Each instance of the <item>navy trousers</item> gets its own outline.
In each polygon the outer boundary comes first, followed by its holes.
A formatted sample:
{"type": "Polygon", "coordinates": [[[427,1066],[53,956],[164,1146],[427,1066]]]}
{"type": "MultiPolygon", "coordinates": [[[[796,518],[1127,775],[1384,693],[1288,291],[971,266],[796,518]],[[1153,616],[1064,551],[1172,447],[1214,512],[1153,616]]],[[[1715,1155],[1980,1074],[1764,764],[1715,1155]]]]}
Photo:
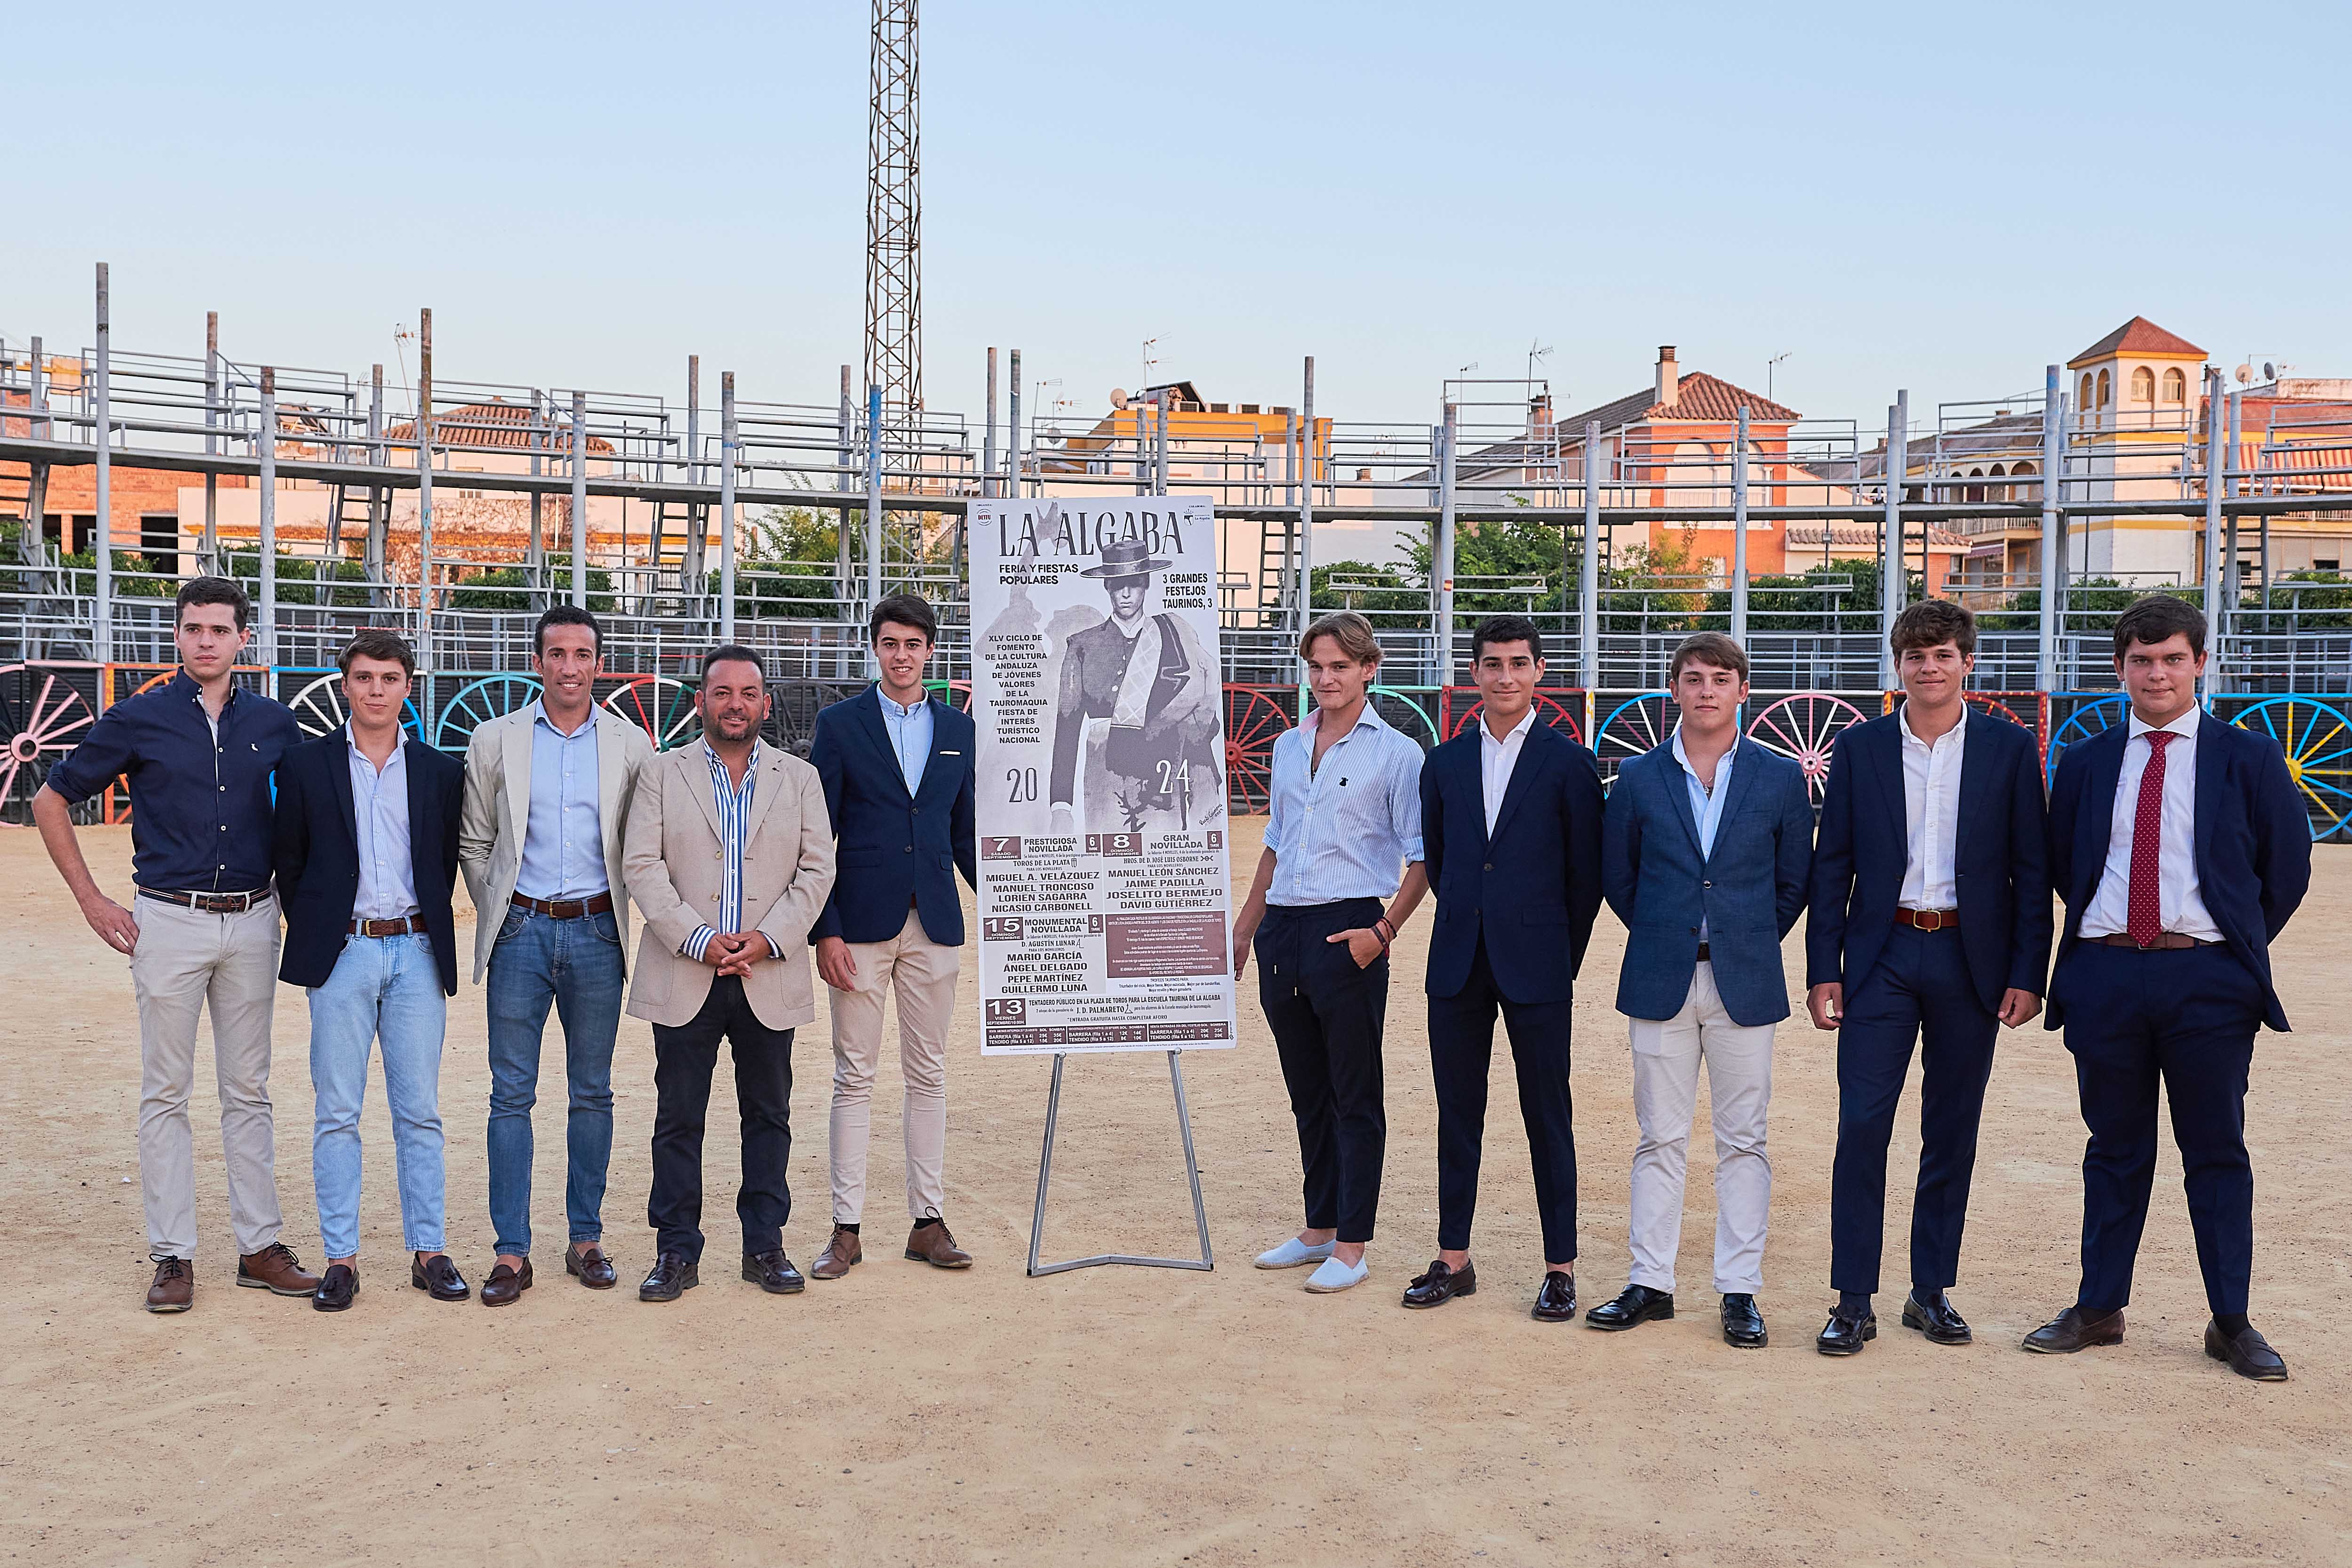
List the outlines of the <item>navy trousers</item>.
{"type": "Polygon", "coordinates": [[[1922,1291],[1941,1291],[1955,1283],[1981,1113],[1999,1026],[1970,982],[1957,929],[1930,933],[1897,925],[1872,968],[1848,997],[1837,1040],[1839,1125],[1832,1187],[1832,1288],[1871,1294],[1880,1289],[1888,1150],[1916,1040],[1921,1043],[1923,1079],[1920,1109],[1922,1150],[1912,1209],[1910,1283],[1922,1291]]]}
{"type": "Polygon", "coordinates": [[[2071,952],[2052,987],[2065,998],[2064,1044],[2075,1059],[2082,1112],[2090,1134],[2084,1161],[2083,1280],[2077,1303],[2087,1312],[2106,1312],[2126,1306],[2152,1188],[2158,1142],[2158,1090],[2161,1081],[2184,1170],[2184,1186],[2209,1306],[2216,1315],[2245,1312],[2251,1275],[2252,1176],[2243,1136],[2243,1101],[2264,995],[2254,975],[2221,946],[2145,952],[2084,942],[2071,952]]]}
{"type": "Polygon", "coordinates": [[[1463,989],[1452,997],[1429,997],[1430,1043],[1438,1118],[1440,1249],[1459,1250],[1469,1247],[1476,1201],[1495,1020],[1499,1009],[1508,1035],[1517,1070],[1520,1105],[1528,1140],[1546,1262],[1567,1262],[1576,1259],[1576,1170],[1570,1072],[1570,1001],[1523,1005],[1505,998],[1496,985],[1482,936],[1463,989]]]}
{"type": "Polygon", "coordinates": [[[1345,945],[1326,940],[1339,931],[1370,927],[1384,911],[1380,900],[1367,897],[1304,907],[1270,905],[1255,938],[1262,1006],[1275,1038],[1301,1145],[1306,1228],[1336,1230],[1339,1241],[1364,1244],[1372,1239],[1384,1157],[1385,1129],[1382,1036],[1391,962],[1385,954],[1360,968],[1345,945]]]}

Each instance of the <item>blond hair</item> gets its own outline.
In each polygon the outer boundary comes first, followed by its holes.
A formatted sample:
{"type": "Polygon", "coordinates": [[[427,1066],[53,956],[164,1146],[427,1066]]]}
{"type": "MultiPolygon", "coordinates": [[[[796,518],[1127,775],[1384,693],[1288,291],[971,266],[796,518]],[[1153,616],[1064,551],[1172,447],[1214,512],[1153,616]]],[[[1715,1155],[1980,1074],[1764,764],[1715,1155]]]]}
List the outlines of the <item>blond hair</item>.
{"type": "Polygon", "coordinates": [[[1298,643],[1298,654],[1303,659],[1312,658],[1312,647],[1320,637],[1333,638],[1343,654],[1360,664],[1376,666],[1381,662],[1381,653],[1370,622],[1363,615],[1352,611],[1339,611],[1319,617],[1308,625],[1298,643]]]}

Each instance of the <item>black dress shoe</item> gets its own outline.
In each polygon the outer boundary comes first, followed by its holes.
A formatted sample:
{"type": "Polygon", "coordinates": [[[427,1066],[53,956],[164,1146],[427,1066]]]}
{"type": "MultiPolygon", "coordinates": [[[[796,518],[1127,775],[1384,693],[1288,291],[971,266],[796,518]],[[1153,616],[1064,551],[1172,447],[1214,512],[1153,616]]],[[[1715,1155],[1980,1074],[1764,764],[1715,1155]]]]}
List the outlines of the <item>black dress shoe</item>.
{"type": "Polygon", "coordinates": [[[1866,1343],[1876,1336],[1876,1320],[1874,1312],[1851,1313],[1841,1308],[1833,1309],[1824,1328],[1817,1337],[1816,1348],[1821,1354],[1833,1356],[1850,1356],[1861,1354],[1866,1343]]]}
{"type": "Polygon", "coordinates": [[[1586,1312],[1586,1326],[1605,1332],[1622,1332],[1648,1321],[1670,1321],[1675,1315],[1673,1294],[1639,1284],[1631,1284],[1614,1299],[1586,1312]]]}
{"type": "Polygon", "coordinates": [[[593,1290],[612,1289],[617,1284],[617,1270],[597,1242],[573,1243],[567,1248],[565,1258],[566,1272],[579,1280],[584,1287],[593,1290]]]}
{"type": "Polygon", "coordinates": [[[1412,1280],[1402,1295],[1402,1305],[1411,1309],[1426,1309],[1437,1307],[1456,1297],[1465,1297],[1475,1294],[1477,1289],[1474,1264],[1467,1261],[1457,1272],[1441,1260],[1433,1260],[1426,1273],[1412,1280]]]}
{"type": "Polygon", "coordinates": [[[1578,1311],[1573,1274],[1548,1270],[1531,1311],[1531,1317],[1539,1322],[1562,1322],[1573,1321],[1578,1311]]]}
{"type": "Polygon", "coordinates": [[[343,1264],[330,1264],[312,1296],[314,1309],[320,1312],[341,1312],[352,1306],[359,1288],[354,1269],[343,1264]]]}
{"type": "Polygon", "coordinates": [[[1951,1305],[1944,1294],[1938,1291],[1931,1302],[1922,1302],[1915,1291],[1906,1300],[1901,1313],[1901,1322],[1904,1326],[1920,1331],[1930,1343],[1949,1345],[1972,1343],[1972,1333],[1969,1325],[1951,1305]]]}
{"type": "Polygon", "coordinates": [[[651,1301],[677,1301],[684,1291],[699,1285],[698,1262],[679,1253],[664,1251],[657,1256],[656,1262],[639,1288],[640,1300],[651,1301]]]}
{"type": "Polygon", "coordinates": [[[1737,1349],[1763,1348],[1768,1343],[1765,1322],[1751,1293],[1734,1292],[1724,1294],[1721,1303],[1721,1321],[1725,1342],[1737,1349]]]}
{"type": "Polygon", "coordinates": [[[434,1300],[452,1301],[468,1300],[471,1294],[470,1288],[446,1254],[438,1254],[422,1262],[412,1257],[412,1284],[414,1288],[426,1291],[434,1300]]]}
{"type": "Polygon", "coordinates": [[[488,1307],[498,1307],[514,1303],[519,1300],[521,1292],[530,1288],[533,1282],[531,1264],[526,1256],[520,1270],[503,1262],[496,1264],[486,1280],[480,1293],[481,1303],[488,1307]]]}
{"type": "Polygon", "coordinates": [[[2283,1360],[2268,1343],[2263,1335],[2251,1325],[2234,1336],[2226,1335],[2218,1323],[2209,1322],[2204,1343],[2206,1355],[2224,1362],[2241,1376],[2258,1381],[2288,1381],[2288,1373],[2283,1360]]]}
{"type": "Polygon", "coordinates": [[[2105,1314],[2087,1313],[2077,1305],[2063,1310],[2058,1317],[2024,1337],[2023,1349],[2038,1354],[2073,1354],[2087,1348],[2122,1343],[2126,1323],[2121,1308],[2105,1314]]]}
{"type": "Polygon", "coordinates": [[[742,1279],[758,1284],[768,1293],[788,1294],[801,1292],[806,1285],[803,1276],[793,1264],[783,1250],[777,1250],[743,1256],[742,1279]]]}

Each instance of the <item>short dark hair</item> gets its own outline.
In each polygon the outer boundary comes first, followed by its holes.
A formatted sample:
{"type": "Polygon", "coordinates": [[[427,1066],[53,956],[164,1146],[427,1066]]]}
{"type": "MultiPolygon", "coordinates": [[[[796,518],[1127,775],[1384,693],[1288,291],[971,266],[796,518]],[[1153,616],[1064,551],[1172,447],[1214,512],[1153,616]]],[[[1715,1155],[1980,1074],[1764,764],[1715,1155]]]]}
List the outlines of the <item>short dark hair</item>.
{"type": "Polygon", "coordinates": [[[551,627],[568,625],[584,626],[591,631],[596,652],[601,655],[602,632],[600,624],[594,615],[583,607],[568,604],[559,604],[551,607],[541,614],[534,626],[534,655],[544,656],[544,633],[551,627]]]}
{"type": "Polygon", "coordinates": [[[1675,648],[1670,661],[1669,685],[1675,684],[1685,664],[1695,662],[1734,672],[1744,683],[1749,678],[1749,658],[1738,643],[1727,634],[1712,631],[1696,632],[1684,639],[1675,648]]]}
{"type": "Polygon", "coordinates": [[[869,618],[869,644],[877,640],[883,625],[894,623],[920,631],[929,643],[937,644],[938,637],[938,618],[931,605],[919,595],[903,592],[886,596],[876,604],[869,618]]]}
{"type": "Polygon", "coordinates": [[[406,640],[395,632],[381,628],[368,628],[356,632],[338,655],[337,664],[339,671],[348,678],[354,659],[362,657],[399,663],[409,678],[414,679],[415,669],[415,653],[406,640]]]}
{"type": "Polygon", "coordinates": [[[185,582],[176,593],[174,624],[190,606],[226,605],[233,610],[236,626],[240,632],[248,628],[251,615],[250,600],[243,589],[233,580],[216,576],[201,576],[185,582]]]}
{"type": "Polygon", "coordinates": [[[1471,650],[1471,664],[1475,667],[1487,645],[1517,642],[1527,642],[1533,658],[1540,663],[1545,657],[1541,632],[1529,619],[1517,614],[1498,614],[1485,619],[1474,629],[1471,650]]]}
{"type": "Polygon", "coordinates": [[[707,681],[711,668],[719,662],[739,661],[750,663],[759,674],[763,683],[766,678],[764,663],[760,654],[749,647],[735,643],[716,646],[705,654],[701,667],[701,679],[707,681]]]}
{"type": "Polygon", "coordinates": [[[2190,602],[2169,594],[2153,594],[2134,601],[2119,614],[2114,626],[2115,657],[2120,662],[2134,643],[2153,646],[2166,642],[2178,633],[2186,635],[2193,654],[2201,657],[2205,653],[2207,623],[2203,613],[2190,602]]]}
{"type": "Polygon", "coordinates": [[[1963,656],[1974,656],[1977,647],[1976,616],[1967,607],[1947,599],[1925,599],[1906,606],[1897,613],[1890,632],[1890,647],[1898,655],[1906,650],[1932,648],[1952,642],[1963,656]]]}

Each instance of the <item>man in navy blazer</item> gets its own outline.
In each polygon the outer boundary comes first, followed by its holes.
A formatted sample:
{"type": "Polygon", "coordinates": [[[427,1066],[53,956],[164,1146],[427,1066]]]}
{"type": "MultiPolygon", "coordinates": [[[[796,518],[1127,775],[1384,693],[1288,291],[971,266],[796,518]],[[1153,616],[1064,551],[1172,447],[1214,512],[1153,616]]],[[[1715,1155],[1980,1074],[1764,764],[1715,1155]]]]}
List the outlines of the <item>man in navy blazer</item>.
{"type": "Polygon", "coordinates": [[[943,1221],[944,1077],[964,922],[954,873],[976,887],[975,729],[970,716],[928,695],[922,675],[937,639],[936,613],[921,597],[901,593],[882,599],[868,627],[879,675],[877,685],[819,714],[809,758],[819,773],[837,844],[837,879],[812,933],[819,972],[830,988],[835,1067],[829,1128],[834,1233],[810,1272],[818,1281],[838,1280],[860,1260],[872,1082],[878,1061],[886,992],[896,995],[903,1076],[907,1202],[913,1225],[904,1256],[944,1268],[970,1267],[943,1221]]]}
{"type": "Polygon", "coordinates": [[[2082,1281],[2076,1303],[2025,1340],[2028,1350],[2058,1354],[2119,1342],[2156,1164],[2158,1084],[2168,1104],[2211,1321],[2205,1333],[2205,1353],[2254,1380],[2285,1380],[2285,1364],[2247,1318],[2251,1275],[2252,1177],[2243,1134],[2243,1103],[2259,1027],[2289,1028],[2273,980],[2269,949],[2307,892],[2311,860],[2309,816],[2276,740],[2220,723],[2199,709],[2195,686],[2207,664],[2205,619],[2194,606],[2171,596],[2149,596],[2127,607],[2115,624],[2116,666],[2130,698],[2128,720],[2066,750],[2053,779],[2051,815],[2053,881],[2068,909],[2051,983],[2048,1028],[2063,1028],[2087,1127],[2082,1281]]]}
{"type": "Polygon", "coordinates": [[[1499,1009],[1510,1038],[1531,1157],[1547,1270],[1532,1314],[1542,1322],[1568,1322],[1575,1316],[1575,1167],[1569,1056],[1572,988],[1601,899],[1600,867],[1603,801],[1592,753],[1538,720],[1532,703],[1544,669],[1540,632],[1525,617],[1488,618],[1473,632],[1472,659],[1483,708],[1478,723],[1430,753],[1421,776],[1424,863],[1438,901],[1427,969],[1430,1045],[1438,1112],[1440,1256],[1403,1293],[1406,1307],[1431,1309],[1477,1289],[1468,1249],[1475,1204],[1495,1019],[1499,1009]]]}
{"type": "Polygon", "coordinates": [[[1639,1137],[1631,1172],[1629,1286],[1616,1298],[1587,1313],[1588,1327],[1614,1333],[1672,1317],[1689,1138],[1701,1061],[1706,1064],[1716,1147],[1717,1230],[1714,1268],[1724,1339],[1736,1348],[1763,1348],[1768,1333],[1755,1297],[1760,1290],[1772,1180],[1766,1142],[1775,1025],[1790,1011],[1780,946],[1803,909],[1814,832],[1811,803],[1801,767],[1739,733],[1738,719],[1748,692],[1747,654],[1729,636],[1706,631],[1685,639],[1671,658],[1669,684],[1681,722],[1667,742],[1623,764],[1609,795],[1604,839],[1603,891],[1629,934],[1615,1007],[1629,1019],[1639,1137]]]}
{"type": "Polygon", "coordinates": [[[403,710],[414,678],[414,656],[404,640],[388,630],[360,632],[339,657],[349,723],[329,736],[289,748],[278,765],[272,861],[288,926],[279,978],[309,989],[311,1070],[316,1099],[312,1173],[328,1265],[312,1299],[321,1312],[348,1310],[357,1292],[362,1154],[359,1124],[371,1050],[380,1041],[394,1134],[405,1245],[412,1254],[411,1283],[439,1300],[466,1300],[471,1291],[444,1249],[446,1182],[438,1087],[447,997],[455,993],[457,972],[452,909],[464,777],[462,764],[402,731],[403,710]]]}
{"type": "Polygon", "coordinates": [[[1807,944],[1810,1011],[1817,1029],[1835,1030],[1841,1112],[1832,1177],[1831,1283],[1841,1297],[1815,1347],[1827,1355],[1856,1354],[1876,1332],[1871,1298],[1880,1286],[1887,1154],[1915,1040],[1922,1055],[1921,1153],[1912,1214],[1909,1292],[1900,1320],[1937,1344],[1969,1343],[1972,1333],[1945,1294],[1955,1281],[1982,1106],[2000,1024],[2019,1028],[2040,1011],[2053,926],[2046,825],[2039,747],[2021,726],[1969,707],[1963,695],[1977,648],[1974,616],[1950,600],[1925,600],[1900,612],[1890,636],[1906,700],[1894,714],[1847,728],[1834,745],[1815,854],[1807,944]]]}

